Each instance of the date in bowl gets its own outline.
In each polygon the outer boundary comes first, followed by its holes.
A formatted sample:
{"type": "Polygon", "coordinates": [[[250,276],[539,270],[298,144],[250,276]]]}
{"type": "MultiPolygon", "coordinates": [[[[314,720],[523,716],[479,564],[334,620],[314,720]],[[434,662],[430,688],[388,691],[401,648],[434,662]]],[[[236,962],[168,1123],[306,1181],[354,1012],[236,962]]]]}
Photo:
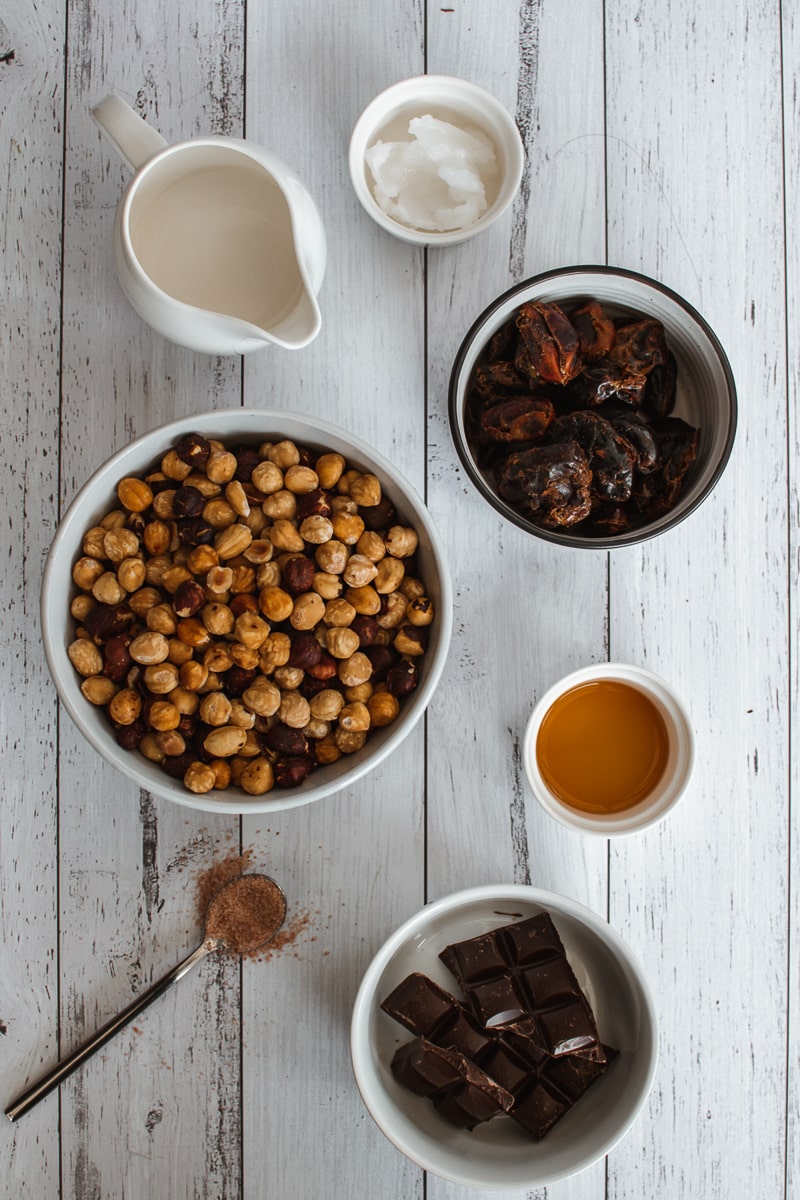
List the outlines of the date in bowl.
{"type": "MultiPolygon", "coordinates": [[[[317,800],[349,786],[385,759],[411,731],[425,710],[443,670],[451,632],[452,598],[449,574],[439,538],[426,509],[409,484],[385,458],[355,436],[315,418],[278,410],[234,409],[197,414],[171,422],[136,439],[103,464],[77,494],[63,517],[49,553],[41,593],[42,634],[48,665],[62,703],[87,741],[110,763],[141,788],[191,808],[215,812],[265,812],[294,808],[317,800]],[[409,691],[398,690],[398,712],[389,723],[379,725],[377,718],[367,732],[362,746],[351,753],[343,753],[333,762],[318,755],[316,764],[297,786],[279,786],[277,762],[274,751],[267,758],[268,731],[263,723],[265,761],[274,763],[275,786],[266,786],[259,776],[269,776],[269,766],[260,764],[248,778],[248,788],[238,783],[232,774],[226,781],[224,768],[220,769],[222,785],[203,782],[211,760],[218,764],[217,743],[229,737],[241,742],[243,736],[232,727],[234,702],[243,725],[255,713],[267,711],[239,689],[227,689],[234,701],[228,701],[225,683],[232,664],[214,671],[221,688],[211,693],[201,684],[197,700],[210,702],[208,717],[215,732],[191,778],[198,790],[190,790],[182,771],[176,777],[166,772],[161,762],[145,756],[140,749],[127,749],[120,743],[131,724],[130,712],[120,713],[103,699],[88,700],[85,685],[91,682],[100,693],[109,686],[108,642],[91,634],[91,613],[83,617],[85,655],[77,655],[74,643],[80,622],[70,610],[83,588],[76,585],[74,572],[77,561],[88,554],[84,538],[92,528],[99,537],[98,524],[110,511],[126,507],[119,484],[126,479],[135,515],[147,523],[160,508],[158,488],[168,487],[174,476],[144,488],[146,508],[137,514],[137,494],[142,493],[144,477],[158,473],[165,457],[183,438],[189,443],[197,441],[196,434],[202,440],[222,443],[225,448],[259,447],[268,442],[293,443],[304,448],[315,462],[320,455],[341,456],[346,464],[370,483],[379,480],[383,496],[394,508],[399,523],[415,531],[418,543],[412,562],[432,606],[434,620],[423,630],[425,649],[418,661],[415,687],[409,691]],[[104,664],[97,669],[90,662],[99,656],[93,642],[98,642],[100,656],[105,656],[104,664]],[[224,707],[221,728],[219,719],[210,709],[224,707]],[[252,712],[243,714],[242,705],[250,704],[252,712]],[[90,664],[80,670],[83,658],[90,664]]],[[[116,694],[124,690],[126,700],[143,711],[134,719],[149,725],[147,735],[158,751],[178,734],[184,735],[189,758],[199,736],[208,737],[207,717],[201,714],[202,728],[197,731],[154,719],[156,705],[167,703],[158,711],[170,718],[170,678],[166,682],[167,693],[162,695],[163,683],[155,696],[156,680],[149,673],[152,667],[138,667],[149,659],[139,654],[129,666],[134,673],[116,681],[116,694]],[[167,742],[160,741],[156,729],[167,735],[167,742]]],[[[234,591],[220,593],[214,611],[225,618],[225,607],[255,627],[259,637],[261,618],[269,622],[269,631],[283,630],[281,637],[294,640],[295,630],[286,613],[267,616],[257,588],[245,599],[234,591]]],[[[142,635],[150,643],[169,644],[176,616],[181,617],[180,593],[164,584],[157,599],[160,619],[151,621],[149,610],[134,628],[146,630],[142,635]]],[[[266,532],[256,533],[255,538],[261,538],[260,554],[252,554],[250,559],[231,550],[232,557],[223,554],[218,570],[224,574],[229,564],[248,572],[248,563],[292,556],[285,551],[263,545],[266,532]]],[[[198,647],[187,668],[197,676],[214,669],[203,662],[203,646],[209,644],[201,628],[206,610],[202,609],[188,619],[199,636],[190,640],[198,647]]],[[[238,624],[218,627],[209,620],[206,630],[213,629],[212,646],[223,650],[240,637],[238,624]]],[[[123,565],[137,578],[137,559],[147,560],[153,553],[141,528],[141,538],[123,565]]],[[[156,665],[156,674],[174,672],[177,661],[187,667],[187,655],[172,655],[165,662],[160,654],[148,660],[156,665]]],[[[186,562],[186,550],[191,546],[200,551],[212,550],[219,536],[181,546],[181,564],[186,562]]],[[[204,569],[189,582],[190,589],[209,589],[212,572],[204,569]]],[[[166,516],[153,524],[173,531],[176,546],[179,522],[166,516]]],[[[259,663],[256,682],[268,698],[270,690],[263,677],[266,667],[259,663]]],[[[113,588],[122,575],[122,563],[114,576],[114,562],[104,576],[113,588]]],[[[273,521],[273,529],[281,525],[287,537],[297,536],[289,520],[273,521]]],[[[179,673],[184,700],[187,687],[196,686],[179,673]]],[[[276,691],[297,686],[297,681],[282,680],[276,691]]],[[[330,690],[344,687],[338,676],[330,681],[330,690]]],[[[270,588],[270,596],[279,600],[282,589],[277,586],[270,588]]],[[[123,610],[135,593],[129,589],[120,606],[123,610]]],[[[228,537],[242,525],[231,525],[222,531],[228,537]]],[[[288,729],[288,735],[302,734],[300,727],[288,729]]],[[[201,602],[216,600],[210,591],[201,602]]],[[[309,543],[308,554],[313,558],[315,544],[309,543]]],[[[220,746],[221,754],[231,753],[229,746],[220,746]]],[[[255,737],[259,726],[246,728],[255,737]]],[[[323,604],[320,595],[316,594],[317,608],[323,604]]],[[[296,768],[296,759],[292,757],[289,766],[296,768]]],[[[313,631],[303,635],[313,641],[313,631]]],[[[296,748],[284,752],[296,756],[296,748]]],[[[307,756],[313,752],[308,741],[307,756]]],[[[185,716],[186,704],[179,711],[185,716]]],[[[294,782],[290,773],[286,782],[294,782]]]]}
{"type": "Polygon", "coordinates": [[[359,987],[351,1022],[351,1057],[357,1085],[370,1116],[394,1146],[419,1166],[453,1183],[487,1190],[534,1191],[580,1173],[608,1153],[626,1134],[644,1107],[655,1076],[658,1054],[657,1016],[643,968],[619,935],[601,917],[568,897],[526,885],[500,884],[469,888],[427,905],[397,929],[375,955],[359,987]],[[397,1079],[391,1065],[399,1047],[413,1037],[380,1007],[405,978],[418,971],[456,997],[459,989],[439,956],[449,945],[548,912],[559,935],[570,966],[593,1011],[601,1039],[619,1052],[609,1068],[539,1142],[525,1135],[511,1117],[500,1114],[469,1129],[456,1127],[442,1116],[427,1096],[414,1094],[397,1079]]]}
{"type": "Polygon", "coordinates": [[[609,549],[639,543],[675,526],[698,507],[715,486],[731,454],[737,419],[736,383],[722,345],[703,317],[678,294],[656,281],[633,272],[601,266],[577,266],[543,273],[514,287],[487,306],[464,338],[451,371],[449,394],[450,428],[461,463],[481,495],[506,519],[535,536],[560,545],[589,549],[609,549]]]}

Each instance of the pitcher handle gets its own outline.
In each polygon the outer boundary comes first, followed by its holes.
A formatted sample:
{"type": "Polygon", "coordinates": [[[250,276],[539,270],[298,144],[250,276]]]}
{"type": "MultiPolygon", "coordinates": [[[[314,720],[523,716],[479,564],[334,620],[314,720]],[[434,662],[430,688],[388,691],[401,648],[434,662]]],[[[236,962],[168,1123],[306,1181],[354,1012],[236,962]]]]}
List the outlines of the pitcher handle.
{"type": "Polygon", "coordinates": [[[135,171],[167,145],[165,139],[154,129],[150,126],[123,100],[118,96],[113,94],[108,96],[96,105],[90,112],[93,117],[125,162],[135,171]]]}

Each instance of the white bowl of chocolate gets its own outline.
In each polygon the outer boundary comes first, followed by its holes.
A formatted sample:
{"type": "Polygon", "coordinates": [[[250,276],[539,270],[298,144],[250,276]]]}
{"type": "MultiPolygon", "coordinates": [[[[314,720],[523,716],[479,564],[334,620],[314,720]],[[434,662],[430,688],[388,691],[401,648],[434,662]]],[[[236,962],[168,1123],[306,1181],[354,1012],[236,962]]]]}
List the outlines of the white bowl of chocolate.
{"type": "Polygon", "coordinates": [[[424,504],[390,463],[358,438],[314,418],[280,411],[237,409],[182,418],[142,436],[111,457],[80,490],[63,518],[48,557],[41,597],[42,630],[48,665],[65,708],[94,748],[141,787],[185,805],[209,811],[268,811],[303,805],[350,785],[389,754],[421,718],[443,669],[451,628],[451,584],[439,540],[424,504]]]}
{"type": "Polygon", "coordinates": [[[475,321],[462,343],[451,371],[449,405],[451,433],[464,468],[481,495],[506,519],[543,540],[577,548],[606,549],[637,543],[669,530],[695,510],[713,489],[731,454],[737,419],[736,388],[723,346],[702,316],[682,297],[656,280],[615,267],[577,266],[547,272],[520,283],[493,301],[475,321]]]}
{"type": "Polygon", "coordinates": [[[564,897],[522,884],[475,887],[428,905],[396,931],[376,955],[359,989],[351,1025],[351,1052],[358,1088],[374,1121],[395,1146],[420,1166],[454,1183],[495,1190],[538,1189],[587,1169],[623,1138],[645,1103],[657,1068],[657,1036],[654,1006],[640,965],[620,937],[595,913],[564,897]]]}

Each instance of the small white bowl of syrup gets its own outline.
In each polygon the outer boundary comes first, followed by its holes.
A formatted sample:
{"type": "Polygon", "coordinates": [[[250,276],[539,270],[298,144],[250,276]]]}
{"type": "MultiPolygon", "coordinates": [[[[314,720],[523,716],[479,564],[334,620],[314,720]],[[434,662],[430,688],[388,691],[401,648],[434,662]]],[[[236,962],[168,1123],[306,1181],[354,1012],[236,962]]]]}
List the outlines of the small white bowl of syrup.
{"type": "Polygon", "coordinates": [[[675,805],[688,787],[695,758],[695,736],[684,704],[668,683],[648,670],[626,664],[610,663],[579,669],[550,687],[536,704],[525,732],[523,758],[529,785],[540,804],[554,818],[573,830],[609,836],[638,832],[661,820],[675,805]]]}

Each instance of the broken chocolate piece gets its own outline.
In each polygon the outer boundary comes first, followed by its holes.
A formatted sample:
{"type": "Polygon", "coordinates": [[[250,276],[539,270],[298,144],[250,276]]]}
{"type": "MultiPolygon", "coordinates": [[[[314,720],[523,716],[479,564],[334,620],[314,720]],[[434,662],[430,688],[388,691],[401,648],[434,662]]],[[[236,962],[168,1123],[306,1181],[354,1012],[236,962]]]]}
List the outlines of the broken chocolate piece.
{"type": "Polygon", "coordinates": [[[507,1112],[513,1105],[513,1096],[468,1058],[454,1050],[438,1046],[420,1037],[399,1048],[391,1062],[391,1069],[398,1081],[415,1093],[432,1099],[437,1110],[451,1123],[459,1127],[470,1129],[500,1113],[507,1112]]]}

